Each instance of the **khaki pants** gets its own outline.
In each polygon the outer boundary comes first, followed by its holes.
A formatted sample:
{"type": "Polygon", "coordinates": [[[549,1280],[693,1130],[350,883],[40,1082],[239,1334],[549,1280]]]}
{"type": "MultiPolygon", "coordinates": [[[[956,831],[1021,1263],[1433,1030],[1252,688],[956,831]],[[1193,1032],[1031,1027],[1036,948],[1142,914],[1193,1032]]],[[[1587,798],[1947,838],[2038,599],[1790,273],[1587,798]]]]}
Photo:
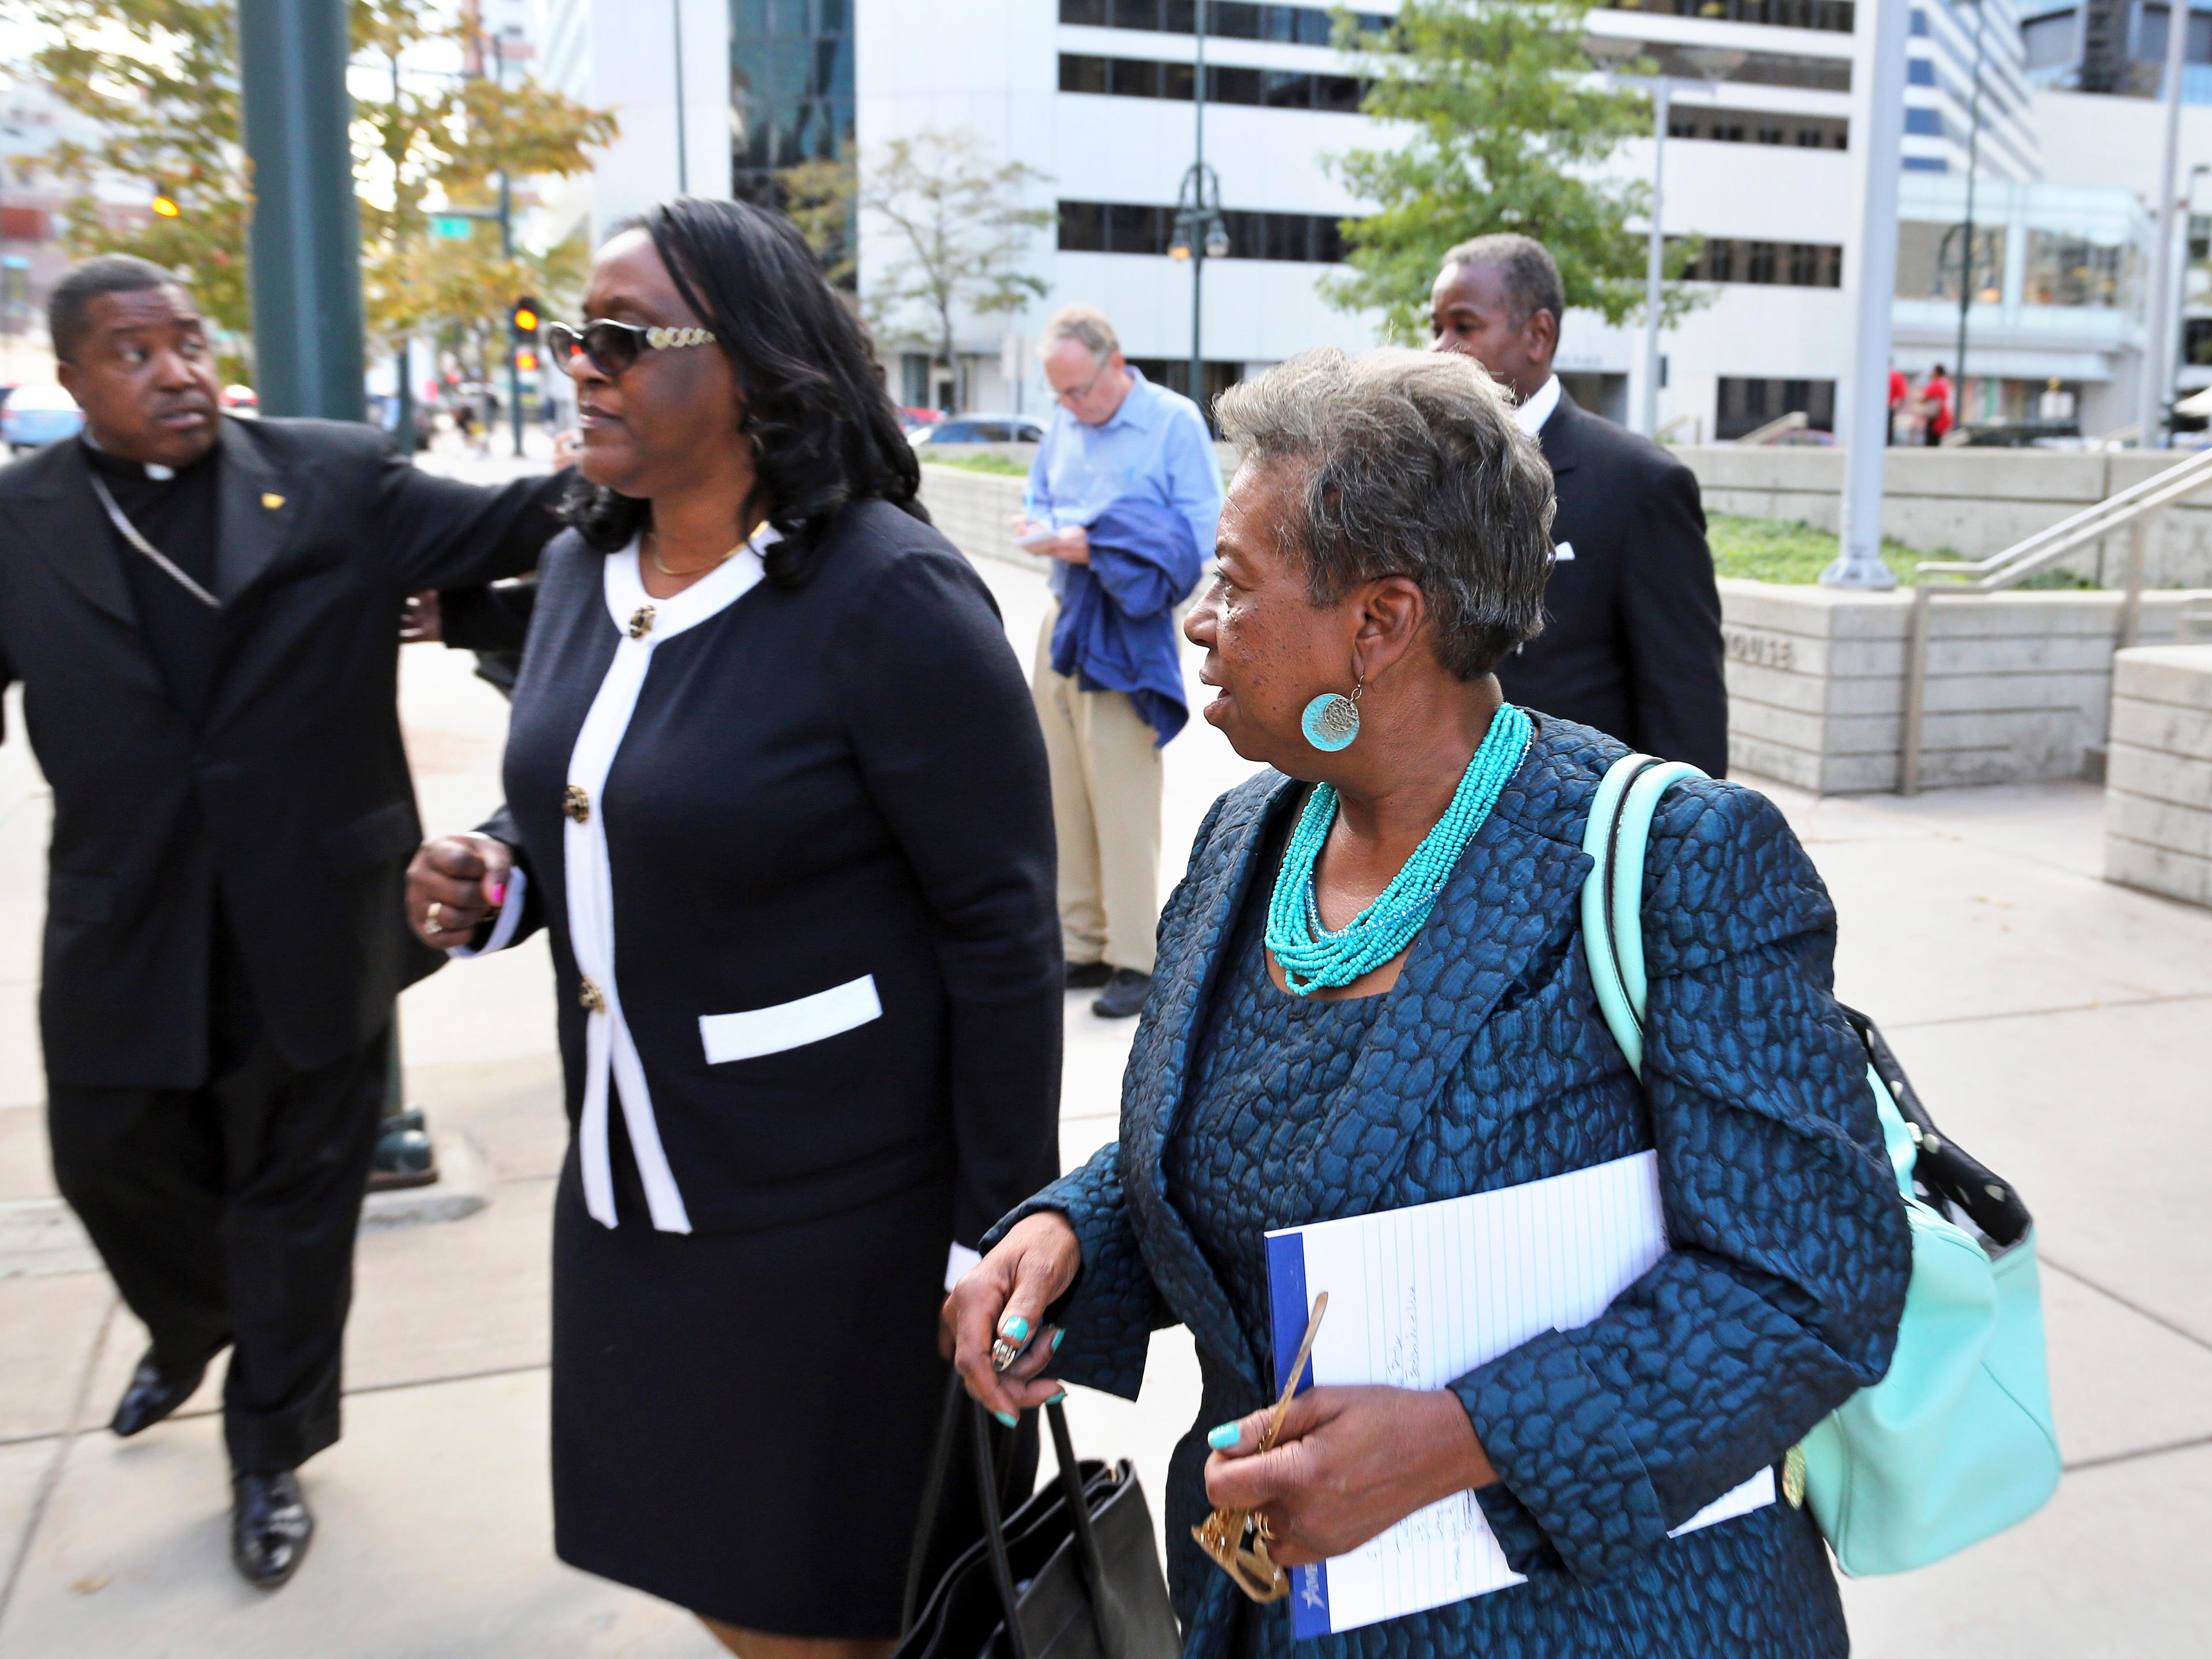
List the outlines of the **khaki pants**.
{"type": "Polygon", "coordinates": [[[1051,641],[1057,605],[1045,616],[1033,678],[1033,694],[1048,750],[1058,846],[1060,911],[1066,957],[1072,963],[1100,961],[1149,975],[1153,970],[1158,915],[1163,782],[1162,763],[1153,730],[1123,693],[1081,690],[1076,678],[1057,674],[1051,666],[1051,641]]]}

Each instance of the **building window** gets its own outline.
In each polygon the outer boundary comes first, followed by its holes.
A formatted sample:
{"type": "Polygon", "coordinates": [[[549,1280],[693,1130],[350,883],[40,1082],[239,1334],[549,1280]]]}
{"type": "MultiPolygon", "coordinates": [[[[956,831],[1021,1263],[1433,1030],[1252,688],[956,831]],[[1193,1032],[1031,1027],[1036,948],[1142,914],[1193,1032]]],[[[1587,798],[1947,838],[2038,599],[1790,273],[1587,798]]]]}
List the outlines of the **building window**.
{"type": "Polygon", "coordinates": [[[2031,228],[2027,233],[2023,299],[2027,304],[2119,308],[2128,302],[2133,274],[2132,249],[2123,246],[2096,243],[2076,234],[2031,228]]]}
{"type": "Polygon", "coordinates": [[[1717,441],[1729,441],[1745,435],[1794,411],[1805,413],[1811,430],[1833,431],[1836,383],[1832,380],[1739,378],[1723,376],[1718,378],[1715,433],[1717,441]]]}
{"type": "MultiPolygon", "coordinates": [[[[1229,65],[1207,64],[1207,102],[1358,113],[1364,90],[1356,77],[1298,71],[1279,71],[1229,65]]],[[[1193,64],[1063,53],[1060,58],[1060,91],[1191,101],[1194,76],[1193,64]]]]}
{"type": "MultiPolygon", "coordinates": [[[[1936,299],[1955,302],[1960,297],[1961,225],[1905,221],[1899,223],[1894,295],[1899,299],[1936,299]]],[[[2008,246],[2008,230],[2002,227],[1977,227],[1973,239],[1972,280],[1978,303],[2000,303],[2008,246]]]]}
{"type": "Polygon", "coordinates": [[[2212,366],[2212,318],[2187,318],[2184,323],[2183,363],[2191,366],[2212,366]]]}
{"type": "MultiPolygon", "coordinates": [[[[1061,201],[1059,204],[1059,250],[1165,256],[1175,236],[1174,209],[1165,206],[1061,201]]],[[[1293,213],[1230,210],[1222,215],[1231,246],[1227,258],[1277,262],[1335,264],[1345,258],[1339,221],[1334,217],[1293,213]]]]}
{"type": "Polygon", "coordinates": [[[2027,67],[2033,70],[2071,67],[2080,56],[2080,11],[2070,10],[2029,20],[2021,26],[2027,67]]]}
{"type": "Polygon", "coordinates": [[[1724,143],[1749,143],[1842,151],[1848,148],[1848,120],[1839,118],[1723,109],[1677,104],[1670,105],[1668,128],[1669,137],[1724,143]]]}
{"type": "Polygon", "coordinates": [[[1936,86],[1937,82],[1934,64],[1931,59],[1917,57],[1908,58],[1908,84],[1930,88],[1936,86]]]}
{"type": "Polygon", "coordinates": [[[1855,9],[1850,0],[1609,0],[1610,9],[1687,17],[1851,33],[1855,27],[1855,9]]]}
{"type": "MultiPolygon", "coordinates": [[[[1247,3],[1243,0],[1212,0],[1207,9],[1208,37],[1323,46],[1331,45],[1334,18],[1329,8],[1299,5],[1247,3]]],[[[1194,33],[1194,0],[1060,0],[1059,20],[1063,24],[1111,27],[1187,35],[1194,33]]],[[[1381,14],[1355,13],[1352,21],[1361,29],[1374,30],[1387,27],[1393,19],[1381,14]]]]}
{"type": "MultiPolygon", "coordinates": [[[[1728,83],[1786,86],[1845,93],[1850,89],[1851,61],[1849,58],[1753,52],[1747,54],[1741,64],[1720,79],[1728,83]]],[[[1637,54],[1655,63],[1660,74],[1678,79],[1701,82],[1711,79],[1690,53],[1696,49],[1681,44],[1648,40],[1634,43],[1637,54]]]]}
{"type": "Polygon", "coordinates": [[[1684,272],[1684,280],[1729,283],[1833,289],[1841,286],[1841,248],[1836,245],[1778,242],[1737,239],[1706,238],[1698,258],[1684,272]]]}
{"type": "Polygon", "coordinates": [[[1933,156],[1907,155],[1902,158],[1901,170],[1906,172],[1923,172],[1942,174],[1948,172],[1948,161],[1943,157],[1933,156]]]}
{"type": "Polygon", "coordinates": [[[736,194],[750,199],[776,202],[774,172],[810,160],[836,160],[850,153],[854,122],[854,60],[851,0],[732,0],[732,84],[736,194]]]}
{"type": "Polygon", "coordinates": [[[1907,135],[1940,138],[1945,135],[1942,112],[1937,109],[1928,107],[1908,107],[1904,113],[1904,131],[1907,135]]]}
{"type": "MultiPolygon", "coordinates": [[[[1151,381],[1183,396],[1190,396],[1189,358],[1131,357],[1125,360],[1151,381]]],[[[1213,400],[1243,378],[1243,362],[1208,360],[1202,363],[1202,389],[1196,399],[1212,428],[1213,400]]]]}

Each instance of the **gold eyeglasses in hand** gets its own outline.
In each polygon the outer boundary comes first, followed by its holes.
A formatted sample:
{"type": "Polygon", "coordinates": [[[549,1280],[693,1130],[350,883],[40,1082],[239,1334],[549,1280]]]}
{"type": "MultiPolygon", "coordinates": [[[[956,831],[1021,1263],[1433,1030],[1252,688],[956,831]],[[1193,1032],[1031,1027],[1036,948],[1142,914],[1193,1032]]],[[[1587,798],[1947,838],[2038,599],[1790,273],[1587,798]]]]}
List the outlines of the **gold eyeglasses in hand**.
{"type": "MultiPolygon", "coordinates": [[[[1286,1596],[1291,1587],[1287,1572],[1272,1560],[1267,1549],[1273,1538],[1265,1517],[1252,1510],[1216,1508],[1203,1523],[1192,1528],[1192,1536],[1250,1600],[1264,1605],[1286,1596]]],[[[1316,1297],[1301,1343],[1281,1394],[1261,1434],[1255,1455],[1273,1449],[1313,1348],[1328,1303],[1326,1291],[1316,1297]]]]}

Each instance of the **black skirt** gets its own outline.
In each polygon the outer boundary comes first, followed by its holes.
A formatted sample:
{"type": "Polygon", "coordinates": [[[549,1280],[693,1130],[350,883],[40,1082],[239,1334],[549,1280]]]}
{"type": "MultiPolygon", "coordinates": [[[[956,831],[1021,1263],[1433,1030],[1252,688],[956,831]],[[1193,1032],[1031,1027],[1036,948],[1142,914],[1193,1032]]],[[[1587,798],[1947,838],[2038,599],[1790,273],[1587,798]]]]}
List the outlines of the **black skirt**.
{"type": "Polygon", "coordinates": [[[672,1234],[651,1229],[617,1121],[613,1143],[620,1226],[605,1229],[586,1213],[574,1146],[562,1174],[555,1212],[551,1415],[556,1554],[565,1562],[730,1625],[798,1638],[895,1638],[920,1499],[948,1374],[935,1340],[953,1212],[949,1178],[830,1216],[760,1232],[672,1234]]]}

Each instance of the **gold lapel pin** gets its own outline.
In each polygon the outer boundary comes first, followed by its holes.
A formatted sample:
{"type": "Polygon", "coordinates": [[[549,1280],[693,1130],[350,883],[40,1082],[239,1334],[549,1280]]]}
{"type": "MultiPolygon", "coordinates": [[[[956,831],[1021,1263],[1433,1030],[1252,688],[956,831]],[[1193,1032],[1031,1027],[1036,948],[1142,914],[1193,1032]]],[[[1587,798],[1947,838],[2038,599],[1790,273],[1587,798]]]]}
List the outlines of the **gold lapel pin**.
{"type": "Polygon", "coordinates": [[[265,509],[273,511],[280,508],[283,506],[285,499],[282,495],[272,493],[264,493],[261,497],[261,503],[265,509]]]}

